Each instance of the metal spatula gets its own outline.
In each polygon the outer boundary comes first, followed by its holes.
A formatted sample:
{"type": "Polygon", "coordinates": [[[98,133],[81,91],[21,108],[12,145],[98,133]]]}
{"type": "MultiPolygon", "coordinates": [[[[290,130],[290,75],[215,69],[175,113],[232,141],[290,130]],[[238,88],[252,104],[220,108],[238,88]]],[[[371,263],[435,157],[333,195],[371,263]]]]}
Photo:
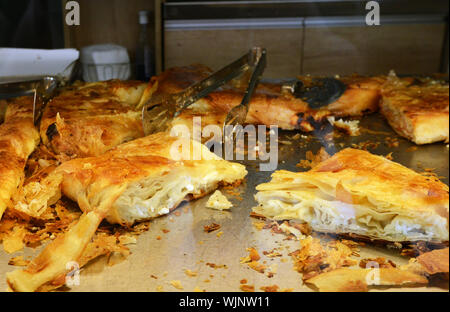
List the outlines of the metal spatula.
{"type": "MultiPolygon", "coordinates": [[[[265,49],[257,47],[252,49],[246,54],[234,62],[216,72],[207,78],[189,87],[183,91],[175,94],[166,94],[152,97],[143,107],[142,114],[143,127],[145,135],[162,131],[166,131],[174,117],[178,116],[182,111],[201,98],[207,95],[231,80],[243,74],[255,66],[255,62],[260,60],[262,55],[266,54],[265,49]]],[[[252,94],[257,82],[251,79],[249,87],[245,93],[243,102],[248,102],[252,94]]],[[[259,77],[264,68],[258,68],[259,77]]],[[[247,113],[244,109],[240,114],[243,115],[247,113]]]]}
{"type": "Polygon", "coordinates": [[[53,76],[47,76],[32,78],[28,80],[11,81],[0,83],[0,99],[5,98],[10,98],[22,96],[33,95],[33,116],[34,124],[38,126],[46,105],[56,94],[57,88],[69,83],[73,82],[76,76],[78,65],[77,60],[75,60],[66,67],[61,74],[53,76]],[[66,73],[71,68],[71,72],[68,78],[64,78],[66,73]]]}
{"type": "Polygon", "coordinates": [[[346,89],[346,85],[342,82],[334,78],[330,78],[318,78],[312,79],[311,83],[307,85],[300,80],[297,79],[284,84],[282,88],[293,94],[296,97],[307,103],[310,108],[315,109],[328,105],[339,99],[346,89]]]}

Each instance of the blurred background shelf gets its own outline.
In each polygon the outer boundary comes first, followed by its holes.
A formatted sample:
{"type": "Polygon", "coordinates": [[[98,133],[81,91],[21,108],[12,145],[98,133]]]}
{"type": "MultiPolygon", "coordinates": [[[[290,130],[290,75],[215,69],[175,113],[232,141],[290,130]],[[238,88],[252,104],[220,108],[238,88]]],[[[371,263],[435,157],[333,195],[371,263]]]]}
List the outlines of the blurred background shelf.
{"type": "Polygon", "coordinates": [[[138,14],[139,10],[148,10],[153,17],[152,28],[156,73],[160,72],[166,68],[194,63],[201,63],[217,69],[244,53],[252,46],[261,45],[268,49],[268,66],[264,76],[274,78],[283,78],[303,74],[348,74],[356,72],[362,74],[385,74],[392,68],[400,74],[424,74],[438,72],[448,73],[448,1],[390,0],[380,0],[381,26],[366,26],[365,21],[367,1],[351,0],[326,0],[316,1],[298,0],[194,1],[152,0],[78,0],[81,18],[79,26],[68,26],[63,23],[65,0],[0,0],[0,46],[46,48],[81,48],[88,45],[106,43],[114,43],[125,47],[133,63],[139,33],[138,14]],[[27,34],[24,29],[32,30],[27,34]]]}

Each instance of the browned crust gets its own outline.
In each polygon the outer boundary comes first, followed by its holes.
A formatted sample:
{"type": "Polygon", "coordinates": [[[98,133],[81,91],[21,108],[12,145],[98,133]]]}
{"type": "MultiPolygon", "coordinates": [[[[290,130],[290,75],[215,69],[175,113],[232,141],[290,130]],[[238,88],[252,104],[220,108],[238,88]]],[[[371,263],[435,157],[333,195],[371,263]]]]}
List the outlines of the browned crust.
{"type": "Polygon", "coordinates": [[[111,80],[111,81],[88,84],[80,83],[65,89],[48,104],[43,114],[40,130],[43,143],[50,147],[55,153],[73,157],[82,157],[99,155],[124,142],[143,136],[143,131],[140,111],[136,106],[145,91],[153,86],[137,81],[127,81],[111,80]]]}
{"type": "Polygon", "coordinates": [[[383,157],[374,155],[366,151],[350,148],[346,148],[313,168],[310,172],[325,172],[336,173],[342,171],[350,171],[357,172],[359,176],[370,177],[374,185],[382,185],[395,191],[395,193],[407,195],[416,202],[416,200],[425,205],[420,209],[426,210],[430,209],[437,214],[445,218],[449,219],[449,213],[448,208],[438,208],[442,205],[448,204],[449,196],[449,191],[448,186],[443,183],[419,174],[397,163],[391,161],[383,157]]]}
{"type": "Polygon", "coordinates": [[[0,125],[0,220],[6,208],[10,205],[11,198],[17,190],[24,178],[24,170],[27,158],[33,152],[39,141],[39,135],[37,131],[34,127],[32,115],[32,99],[24,97],[15,100],[9,104],[5,116],[5,122],[0,125]]]}
{"type": "Polygon", "coordinates": [[[449,273],[449,247],[446,248],[433,250],[433,251],[425,253],[417,257],[417,261],[421,264],[424,269],[426,273],[431,274],[429,275],[440,273],[449,273]]]}
{"type": "MultiPolygon", "coordinates": [[[[343,117],[348,116],[358,116],[378,110],[380,95],[380,87],[385,78],[381,77],[370,78],[354,76],[351,77],[339,78],[347,85],[347,89],[338,101],[319,109],[310,109],[307,103],[289,94],[283,93],[281,89],[281,84],[269,83],[260,83],[250,102],[246,123],[253,124],[276,125],[283,129],[300,129],[304,131],[312,131],[312,127],[307,120],[310,115],[316,121],[321,121],[325,117],[330,115],[343,117]]],[[[190,108],[180,117],[188,121],[193,115],[208,114],[212,122],[216,118],[219,124],[223,123],[227,112],[233,107],[239,105],[244,93],[242,86],[227,85],[220,89],[211,93],[202,100],[203,109],[192,110],[189,114],[190,108]],[[216,116],[214,119],[211,115],[216,116]]],[[[213,71],[202,65],[195,64],[190,66],[171,68],[156,78],[158,82],[158,93],[170,93],[179,92],[188,86],[208,76],[213,71]]],[[[310,77],[299,77],[303,79],[310,79],[310,77]]]]}
{"type": "MultiPolygon", "coordinates": [[[[65,162],[48,175],[49,180],[62,175],[61,188],[65,195],[77,202],[83,213],[80,219],[70,227],[69,231],[60,236],[46,247],[39,256],[30,263],[25,270],[18,270],[7,274],[8,283],[13,290],[22,291],[35,291],[50,281],[56,285],[63,282],[67,262],[79,260],[101,221],[106,217],[110,216],[120,224],[121,219],[113,208],[113,204],[124,191],[129,184],[140,179],[153,177],[158,178],[168,174],[173,170],[190,170],[191,175],[215,169],[224,183],[231,183],[235,180],[243,178],[246,173],[242,165],[231,164],[213,154],[205,147],[196,142],[187,141],[191,146],[190,151],[201,150],[201,160],[190,160],[176,161],[172,158],[171,149],[171,143],[180,139],[172,137],[167,133],[157,133],[119,146],[100,156],[74,159],[65,162]],[[237,175],[231,177],[224,175],[228,170],[232,170],[231,166],[240,166],[239,178],[237,175]]],[[[204,195],[203,189],[199,189],[198,196],[204,195]]],[[[218,181],[213,185],[207,185],[216,188],[218,181]]]]}
{"type": "Polygon", "coordinates": [[[417,144],[426,144],[440,141],[444,141],[448,143],[449,139],[448,122],[449,124],[449,93],[448,84],[442,84],[437,82],[429,81],[422,82],[418,84],[412,84],[410,79],[400,79],[396,77],[389,77],[382,89],[382,99],[380,107],[381,112],[385,117],[393,129],[400,135],[409,139],[417,144]]]}
{"type": "MultiPolygon", "coordinates": [[[[335,270],[320,274],[307,280],[306,283],[314,285],[319,291],[334,292],[355,292],[368,291],[370,286],[368,282],[371,278],[370,274],[373,274],[371,269],[366,269],[340,268],[335,270]]],[[[405,270],[394,268],[381,268],[377,270],[378,272],[378,281],[375,281],[375,286],[390,286],[413,285],[426,285],[428,282],[427,278],[419,274],[405,270]]]]}

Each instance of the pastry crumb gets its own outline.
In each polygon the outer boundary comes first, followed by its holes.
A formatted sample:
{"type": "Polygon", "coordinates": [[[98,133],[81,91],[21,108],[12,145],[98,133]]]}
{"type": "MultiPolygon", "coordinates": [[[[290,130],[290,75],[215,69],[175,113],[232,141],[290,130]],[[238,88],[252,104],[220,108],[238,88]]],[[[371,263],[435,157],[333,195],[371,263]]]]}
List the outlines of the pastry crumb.
{"type": "Polygon", "coordinates": [[[170,284],[177,289],[182,290],[184,289],[180,281],[178,280],[174,280],[170,281],[170,284]]]}
{"type": "Polygon", "coordinates": [[[240,285],[240,289],[245,292],[254,292],[255,290],[255,289],[254,285],[242,284],[244,285],[240,285]]]}
{"type": "Polygon", "coordinates": [[[206,203],[206,207],[209,208],[217,210],[226,210],[230,209],[233,205],[219,190],[216,190],[210,197],[206,203]]]}
{"type": "Polygon", "coordinates": [[[209,233],[210,233],[217,230],[221,228],[221,226],[219,224],[213,223],[209,225],[205,225],[204,228],[204,232],[209,233]]]}

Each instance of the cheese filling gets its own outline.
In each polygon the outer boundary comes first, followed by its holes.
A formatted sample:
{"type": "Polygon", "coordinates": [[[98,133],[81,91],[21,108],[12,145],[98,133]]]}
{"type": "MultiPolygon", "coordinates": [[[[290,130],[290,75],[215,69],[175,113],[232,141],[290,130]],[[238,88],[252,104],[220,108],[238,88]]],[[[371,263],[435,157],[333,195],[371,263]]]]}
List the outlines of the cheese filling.
{"type": "Polygon", "coordinates": [[[313,229],[320,232],[351,233],[392,241],[402,241],[433,240],[448,236],[445,217],[438,219],[425,216],[401,215],[391,212],[381,212],[367,200],[362,204],[349,204],[332,198],[318,190],[304,190],[297,191],[261,191],[255,197],[259,203],[258,207],[253,208],[254,212],[261,214],[272,219],[279,220],[294,219],[309,223],[313,229]]]}

